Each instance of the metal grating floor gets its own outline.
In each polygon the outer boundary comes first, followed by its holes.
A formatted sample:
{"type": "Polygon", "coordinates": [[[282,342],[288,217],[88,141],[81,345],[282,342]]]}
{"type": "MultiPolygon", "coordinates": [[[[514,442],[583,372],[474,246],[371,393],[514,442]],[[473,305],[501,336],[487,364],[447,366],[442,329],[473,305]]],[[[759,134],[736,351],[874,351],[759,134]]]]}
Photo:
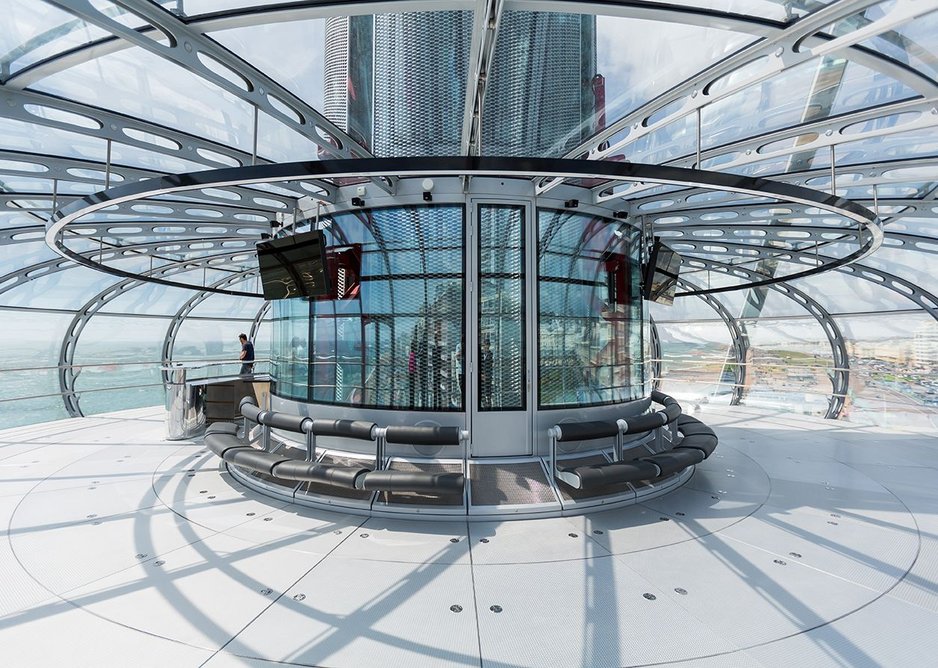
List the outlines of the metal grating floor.
{"type": "Polygon", "coordinates": [[[541,465],[536,462],[490,464],[481,464],[471,461],[470,467],[471,501],[474,506],[554,503],[556,499],[541,465]]]}
{"type": "MultiPolygon", "coordinates": [[[[139,410],[0,431],[0,570],[0,641],[4,666],[322,666],[349,668],[392,665],[535,668],[618,668],[637,665],[786,667],[931,666],[938,651],[938,441],[930,434],[858,426],[759,409],[711,407],[703,418],[720,433],[721,446],[681,488],[636,505],[574,516],[508,521],[433,520],[372,518],[287,504],[247,489],[198,443],[163,441],[162,409],[139,410]]],[[[537,477],[537,473],[502,464],[472,466],[483,485],[499,477],[537,477]]],[[[542,489],[522,492],[537,500],[550,491],[541,472],[542,489]]]]}

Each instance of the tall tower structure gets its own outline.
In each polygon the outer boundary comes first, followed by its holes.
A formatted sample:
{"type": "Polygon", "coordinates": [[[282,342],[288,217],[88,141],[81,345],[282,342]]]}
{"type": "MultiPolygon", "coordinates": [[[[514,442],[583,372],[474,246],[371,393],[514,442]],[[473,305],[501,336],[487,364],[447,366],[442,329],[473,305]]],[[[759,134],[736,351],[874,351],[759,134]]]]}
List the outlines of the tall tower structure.
{"type": "MultiPolygon", "coordinates": [[[[463,11],[421,12],[330,19],[326,26],[325,115],[364,143],[375,155],[459,155],[472,31],[472,12],[463,11]]],[[[495,61],[492,65],[482,118],[483,153],[487,155],[561,155],[593,132],[597,101],[592,82],[596,72],[596,33],[595,16],[507,11],[502,18],[495,61]]]]}

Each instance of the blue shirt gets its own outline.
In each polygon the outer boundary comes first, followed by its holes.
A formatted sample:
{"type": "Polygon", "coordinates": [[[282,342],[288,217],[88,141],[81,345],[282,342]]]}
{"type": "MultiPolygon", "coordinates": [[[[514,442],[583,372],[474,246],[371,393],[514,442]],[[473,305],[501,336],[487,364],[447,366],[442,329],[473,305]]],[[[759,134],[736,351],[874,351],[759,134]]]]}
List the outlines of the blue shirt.
{"type": "Polygon", "coordinates": [[[242,361],[247,362],[254,361],[254,348],[253,344],[249,341],[242,344],[242,351],[246,353],[242,361]]]}

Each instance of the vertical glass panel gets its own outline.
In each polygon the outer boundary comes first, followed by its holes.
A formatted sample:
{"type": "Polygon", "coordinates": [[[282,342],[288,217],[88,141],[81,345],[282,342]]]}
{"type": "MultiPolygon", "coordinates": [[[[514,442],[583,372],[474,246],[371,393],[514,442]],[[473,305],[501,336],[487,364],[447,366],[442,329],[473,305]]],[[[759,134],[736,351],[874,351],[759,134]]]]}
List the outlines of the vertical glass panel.
{"type": "Polygon", "coordinates": [[[99,313],[88,321],[75,347],[73,363],[77,372],[75,387],[82,411],[87,415],[139,407],[160,405],[164,402],[160,368],[163,341],[169,324],[169,319],[107,316],[99,313]]]}
{"type": "Polygon", "coordinates": [[[837,318],[847,343],[851,370],[849,395],[839,419],[859,424],[871,424],[887,427],[906,427],[923,428],[933,431],[938,419],[938,324],[931,316],[924,313],[907,314],[884,314],[837,318]]]}
{"type": "MultiPolygon", "coordinates": [[[[479,410],[525,409],[525,380],[526,366],[525,353],[524,246],[523,242],[524,220],[524,208],[517,206],[481,205],[479,209],[479,354],[478,358],[479,410]]],[[[459,367],[461,372],[463,360],[460,349],[459,367]]]]}
{"type": "MultiPolygon", "coordinates": [[[[459,373],[464,332],[463,323],[464,303],[463,206],[408,206],[338,214],[324,228],[330,254],[349,253],[360,258],[358,289],[350,291],[343,299],[303,300],[280,300],[273,303],[275,330],[272,354],[277,363],[274,374],[277,382],[299,399],[302,371],[292,363],[294,338],[300,349],[297,356],[308,355],[310,400],[317,403],[440,410],[464,410],[459,373]],[[309,330],[305,354],[302,350],[306,326],[309,330]]],[[[330,271],[338,272],[339,263],[333,261],[330,271]]]]}
{"type": "Polygon", "coordinates": [[[277,396],[304,401],[309,401],[309,349],[310,303],[304,299],[286,299],[274,301],[271,306],[274,313],[271,360],[271,376],[276,379],[274,390],[277,396]]]}
{"type": "MultiPolygon", "coordinates": [[[[43,422],[68,418],[64,403],[58,392],[58,385],[56,381],[55,388],[50,392],[55,392],[54,396],[32,397],[9,400],[5,398],[0,399],[0,429],[4,429],[43,422]]],[[[4,383],[17,382],[13,374],[0,372],[0,382],[4,383]]],[[[45,376],[57,381],[57,376],[54,372],[44,372],[45,376]]]]}
{"type": "Polygon", "coordinates": [[[552,407],[612,403],[635,398],[642,390],[642,324],[639,276],[640,260],[640,233],[636,228],[605,219],[562,211],[538,210],[539,245],[538,250],[539,348],[538,353],[539,407],[552,407]]]}
{"type": "MultiPolygon", "coordinates": [[[[713,402],[728,403],[733,389],[733,378],[732,369],[727,374],[728,362],[733,360],[732,348],[729,344],[731,335],[726,325],[720,320],[698,320],[694,321],[668,320],[658,318],[658,313],[669,308],[653,305],[662,353],[662,369],[661,390],[687,404],[684,408],[689,413],[701,404],[713,402]]],[[[703,300],[683,298],[675,301],[675,305],[687,302],[698,302],[708,308],[703,300]]]]}
{"type": "MultiPolygon", "coordinates": [[[[240,369],[239,355],[241,351],[241,345],[238,337],[241,332],[250,335],[252,320],[225,320],[197,319],[190,317],[184,320],[177,333],[172,354],[173,361],[224,361],[229,363],[213,365],[197,372],[198,377],[213,377],[227,375],[237,375],[240,369]]],[[[255,355],[259,363],[255,365],[254,373],[260,373],[266,370],[262,353],[255,344],[255,355]]],[[[165,328],[161,335],[166,333],[165,328]]]]}
{"type": "Polygon", "coordinates": [[[3,325],[5,354],[0,359],[0,429],[58,419],[67,417],[59,389],[57,367],[62,337],[72,318],[71,314],[57,314],[0,309],[3,325]]]}
{"type": "Polygon", "coordinates": [[[832,390],[832,378],[833,365],[831,345],[818,321],[811,317],[797,318],[790,317],[783,320],[759,319],[747,321],[750,351],[747,381],[743,401],[744,405],[780,408],[810,415],[822,416],[826,414],[832,390]]]}

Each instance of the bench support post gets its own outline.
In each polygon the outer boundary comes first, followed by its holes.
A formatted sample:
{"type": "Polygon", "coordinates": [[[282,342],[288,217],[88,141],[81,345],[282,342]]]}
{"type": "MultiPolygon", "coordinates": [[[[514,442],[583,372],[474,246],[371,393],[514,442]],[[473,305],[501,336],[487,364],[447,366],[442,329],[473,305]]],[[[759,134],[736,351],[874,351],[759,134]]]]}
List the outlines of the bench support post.
{"type": "Polygon", "coordinates": [[[627,422],[623,419],[618,419],[616,423],[619,429],[616,436],[615,457],[615,461],[622,461],[624,457],[624,435],[628,427],[627,422]]]}
{"type": "Polygon", "coordinates": [[[311,428],[305,435],[306,445],[306,457],[305,461],[310,462],[315,461],[316,455],[316,438],[311,428]]]}
{"type": "Polygon", "coordinates": [[[557,441],[563,435],[559,427],[555,425],[548,430],[549,442],[549,452],[551,473],[554,478],[558,478],[557,459],[557,441]]]}
{"type": "Polygon", "coordinates": [[[376,452],[375,471],[384,470],[386,445],[386,428],[375,428],[376,446],[376,452]]]}

